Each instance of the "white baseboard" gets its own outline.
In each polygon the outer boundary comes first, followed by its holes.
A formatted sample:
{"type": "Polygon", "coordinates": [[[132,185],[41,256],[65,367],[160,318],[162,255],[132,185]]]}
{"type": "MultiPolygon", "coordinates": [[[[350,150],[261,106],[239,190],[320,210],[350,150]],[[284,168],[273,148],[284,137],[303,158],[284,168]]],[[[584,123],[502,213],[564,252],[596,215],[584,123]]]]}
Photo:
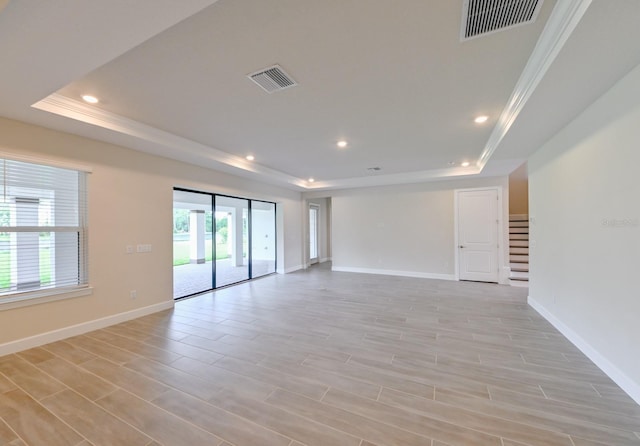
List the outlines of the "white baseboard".
{"type": "Polygon", "coordinates": [[[324,257],[326,258],[321,258],[319,259],[319,263],[323,263],[329,261],[331,261],[331,257],[324,257]]]}
{"type": "Polygon", "coordinates": [[[68,338],[137,318],[161,311],[174,308],[174,301],[172,300],[167,302],[163,302],[149,306],[89,321],[21,339],[5,343],[0,345],[0,356],[2,356],[68,338]]]}
{"type": "Polygon", "coordinates": [[[385,275],[431,279],[450,280],[455,280],[455,276],[452,274],[438,274],[421,272],[379,269],[363,268],[351,267],[337,267],[333,266],[331,271],[361,273],[370,274],[374,274],[385,275]]]}
{"type": "Polygon", "coordinates": [[[528,299],[528,304],[550,323],[592,361],[598,367],[635,401],[640,405],[640,384],[634,381],[599,352],[586,342],[582,337],[567,326],[537,301],[529,296],[528,299]]]}
{"type": "Polygon", "coordinates": [[[502,275],[499,279],[499,283],[504,285],[508,285],[510,282],[511,268],[509,267],[503,267],[502,270],[502,275]]]}
{"type": "Polygon", "coordinates": [[[277,273],[280,274],[286,274],[300,270],[305,268],[305,266],[303,265],[298,265],[296,266],[277,270],[277,273]]]}

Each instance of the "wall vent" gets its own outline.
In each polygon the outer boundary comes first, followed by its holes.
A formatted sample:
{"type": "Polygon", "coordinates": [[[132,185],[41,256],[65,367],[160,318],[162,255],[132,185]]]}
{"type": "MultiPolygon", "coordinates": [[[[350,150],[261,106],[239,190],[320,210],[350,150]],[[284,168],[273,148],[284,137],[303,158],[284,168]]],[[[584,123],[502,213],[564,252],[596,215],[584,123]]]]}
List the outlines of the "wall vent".
{"type": "Polygon", "coordinates": [[[276,65],[265,69],[262,69],[247,76],[267,92],[271,93],[289,88],[298,85],[280,66],[276,65]]]}
{"type": "Polygon", "coordinates": [[[517,26],[534,22],[538,15],[543,0],[464,0],[462,12],[461,41],[463,41],[517,26]]]}

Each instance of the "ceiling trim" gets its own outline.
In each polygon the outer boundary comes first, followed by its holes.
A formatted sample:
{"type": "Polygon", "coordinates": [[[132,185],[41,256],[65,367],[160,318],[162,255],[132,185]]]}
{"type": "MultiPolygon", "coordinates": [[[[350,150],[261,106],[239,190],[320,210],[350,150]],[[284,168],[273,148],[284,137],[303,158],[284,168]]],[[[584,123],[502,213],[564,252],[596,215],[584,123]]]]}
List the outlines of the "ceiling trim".
{"type": "Polygon", "coordinates": [[[481,174],[481,169],[476,166],[439,169],[402,173],[312,182],[261,165],[212,147],[176,135],[85,103],[53,92],[53,94],[32,105],[33,108],[106,129],[170,149],[172,158],[189,163],[194,164],[194,158],[208,167],[215,168],[214,164],[228,166],[257,175],[255,179],[282,185],[298,190],[323,190],[345,188],[414,183],[481,174]]]}
{"type": "Polygon", "coordinates": [[[306,189],[308,186],[306,181],[276,170],[258,164],[220,150],[113,113],[105,111],[79,101],[55,93],[32,105],[33,108],[48,112],[120,133],[171,149],[174,159],[193,164],[193,159],[195,158],[209,165],[217,163],[256,174],[260,177],[269,179],[271,183],[284,184],[298,188],[306,189]]]}
{"type": "Polygon", "coordinates": [[[54,92],[31,107],[102,128],[166,149],[165,156],[181,161],[213,169],[230,168],[237,173],[252,176],[257,180],[276,184],[296,190],[322,190],[425,182],[481,175],[487,163],[520,113],[590,5],[593,0],[564,0],[558,1],[548,20],[532,53],[476,164],[467,168],[457,167],[393,174],[380,175],[311,182],[259,164],[226,152],[116,114],[54,92]]]}
{"type": "Polygon", "coordinates": [[[318,181],[308,185],[306,189],[310,191],[317,190],[342,189],[353,188],[416,183],[452,179],[459,177],[467,177],[480,174],[482,170],[475,166],[467,167],[456,167],[444,169],[438,169],[382,175],[375,175],[364,177],[358,177],[334,180],[318,181]]]}
{"type": "Polygon", "coordinates": [[[592,0],[562,0],[557,2],[519,79],[489,138],[477,163],[477,167],[482,170],[505,136],[540,82],[591,4],[592,0]]]}

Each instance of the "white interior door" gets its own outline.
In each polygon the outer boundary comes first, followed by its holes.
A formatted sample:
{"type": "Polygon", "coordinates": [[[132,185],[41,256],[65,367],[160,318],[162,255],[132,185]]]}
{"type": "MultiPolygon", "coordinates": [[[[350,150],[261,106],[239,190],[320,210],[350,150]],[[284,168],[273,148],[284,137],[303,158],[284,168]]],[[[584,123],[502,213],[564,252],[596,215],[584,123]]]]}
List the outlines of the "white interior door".
{"type": "Polygon", "coordinates": [[[456,191],[457,197],[457,242],[459,279],[464,280],[488,282],[498,282],[498,232],[499,224],[498,201],[498,189],[478,189],[476,190],[462,190],[456,191]]]}

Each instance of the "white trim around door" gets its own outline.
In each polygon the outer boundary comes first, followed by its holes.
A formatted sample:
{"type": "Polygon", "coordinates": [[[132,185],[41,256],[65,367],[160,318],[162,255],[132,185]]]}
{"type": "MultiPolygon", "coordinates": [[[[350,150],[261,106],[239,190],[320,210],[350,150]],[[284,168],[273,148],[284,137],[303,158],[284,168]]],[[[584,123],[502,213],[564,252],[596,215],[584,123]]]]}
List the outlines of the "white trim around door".
{"type": "Polygon", "coordinates": [[[504,260],[504,255],[502,246],[503,234],[502,187],[492,187],[465,189],[455,189],[454,194],[454,247],[455,279],[489,282],[502,283],[503,279],[501,271],[504,260]]]}

